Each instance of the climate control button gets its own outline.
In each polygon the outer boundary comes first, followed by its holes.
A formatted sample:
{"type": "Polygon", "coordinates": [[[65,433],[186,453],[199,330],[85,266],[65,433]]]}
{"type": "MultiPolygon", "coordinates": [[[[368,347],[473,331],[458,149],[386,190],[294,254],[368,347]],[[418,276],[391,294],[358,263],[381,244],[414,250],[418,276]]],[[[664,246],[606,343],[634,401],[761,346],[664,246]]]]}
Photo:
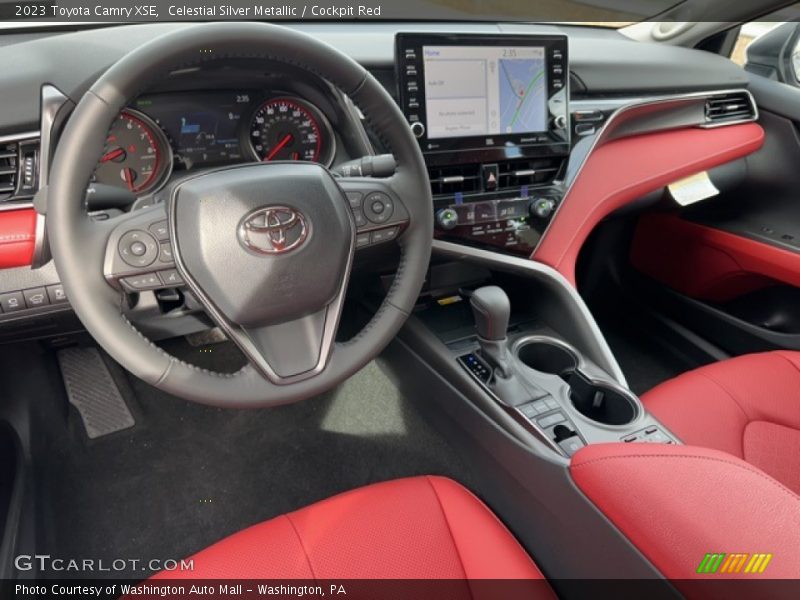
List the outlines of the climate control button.
{"type": "Polygon", "coordinates": [[[458,213],[453,208],[447,208],[437,211],[435,216],[437,225],[440,229],[447,230],[451,230],[457,226],[459,221],[458,213]]]}
{"type": "Polygon", "coordinates": [[[556,204],[554,200],[550,198],[542,197],[533,200],[529,207],[530,212],[532,216],[540,218],[549,218],[555,209],[556,204]]]}

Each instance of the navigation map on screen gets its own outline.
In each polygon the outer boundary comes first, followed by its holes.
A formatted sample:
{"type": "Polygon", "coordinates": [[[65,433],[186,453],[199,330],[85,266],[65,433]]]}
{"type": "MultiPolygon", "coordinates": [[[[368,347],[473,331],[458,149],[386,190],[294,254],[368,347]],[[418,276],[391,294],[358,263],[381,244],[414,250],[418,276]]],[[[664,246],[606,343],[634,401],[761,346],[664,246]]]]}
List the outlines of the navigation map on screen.
{"type": "Polygon", "coordinates": [[[423,51],[428,139],[540,132],[547,130],[547,83],[544,47],[522,47],[424,46],[423,51]]]}

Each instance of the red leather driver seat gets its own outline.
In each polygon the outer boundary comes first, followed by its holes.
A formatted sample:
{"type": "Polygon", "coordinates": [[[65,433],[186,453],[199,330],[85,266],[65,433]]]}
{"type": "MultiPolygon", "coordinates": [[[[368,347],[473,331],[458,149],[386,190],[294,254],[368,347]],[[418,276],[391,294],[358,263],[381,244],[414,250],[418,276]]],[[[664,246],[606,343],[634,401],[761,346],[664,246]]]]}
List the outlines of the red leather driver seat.
{"type": "MultiPolygon", "coordinates": [[[[193,556],[194,571],[162,571],[154,578],[221,579],[468,579],[543,579],[542,573],[508,530],[482,502],[459,484],[441,477],[426,476],[396,480],[372,485],[341,494],[296,511],[253,526],[218,542],[193,556]]],[[[550,596],[550,587],[540,583],[535,589],[550,596]]]]}
{"type": "Polygon", "coordinates": [[[800,494],[800,352],[777,351],[743,356],[702,367],[661,384],[643,396],[642,400],[647,409],[687,444],[720,450],[740,458],[765,472],[796,493],[800,494]]]}

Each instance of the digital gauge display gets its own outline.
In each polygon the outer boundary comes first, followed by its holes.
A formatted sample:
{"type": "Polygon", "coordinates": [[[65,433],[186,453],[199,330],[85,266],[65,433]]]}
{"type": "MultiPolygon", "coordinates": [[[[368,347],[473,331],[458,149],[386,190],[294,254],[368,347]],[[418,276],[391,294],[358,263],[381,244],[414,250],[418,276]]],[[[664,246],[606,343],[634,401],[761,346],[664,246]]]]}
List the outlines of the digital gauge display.
{"type": "Polygon", "coordinates": [[[188,95],[161,94],[143,97],[136,101],[136,107],[158,121],[174,144],[178,158],[189,168],[196,166],[210,166],[246,160],[242,150],[240,131],[251,109],[253,98],[250,93],[234,92],[205,92],[188,95]]]}

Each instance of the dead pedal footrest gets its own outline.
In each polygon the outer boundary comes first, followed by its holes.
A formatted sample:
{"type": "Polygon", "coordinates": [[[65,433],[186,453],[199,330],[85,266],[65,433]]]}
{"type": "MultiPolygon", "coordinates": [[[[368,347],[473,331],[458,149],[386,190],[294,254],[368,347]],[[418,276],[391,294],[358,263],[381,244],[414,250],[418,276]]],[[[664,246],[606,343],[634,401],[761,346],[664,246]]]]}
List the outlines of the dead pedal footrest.
{"type": "Polygon", "coordinates": [[[89,439],[93,439],[132,427],[136,423],[131,413],[98,350],[92,347],[84,348],[76,347],[59,350],[57,355],[69,401],[78,411],[89,439]]]}

